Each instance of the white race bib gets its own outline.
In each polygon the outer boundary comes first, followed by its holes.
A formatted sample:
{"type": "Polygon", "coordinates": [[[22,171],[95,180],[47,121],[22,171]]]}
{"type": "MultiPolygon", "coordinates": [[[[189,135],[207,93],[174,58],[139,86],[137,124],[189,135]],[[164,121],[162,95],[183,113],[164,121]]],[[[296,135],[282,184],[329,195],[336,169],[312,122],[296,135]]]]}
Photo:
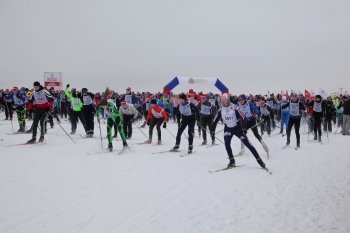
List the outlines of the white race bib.
{"type": "Polygon", "coordinates": [[[247,102],[243,105],[239,103],[239,106],[240,108],[247,118],[251,117],[252,115],[250,108],[249,102],[247,102]]]}
{"type": "Polygon", "coordinates": [[[44,104],[48,102],[45,94],[43,91],[39,91],[39,92],[34,91],[34,97],[36,104],[44,104]]]}
{"type": "Polygon", "coordinates": [[[300,116],[299,109],[299,102],[295,103],[290,102],[290,114],[293,116],[300,116]]]}
{"type": "Polygon", "coordinates": [[[186,104],[184,107],[181,103],[179,106],[180,106],[179,109],[181,114],[185,116],[189,116],[193,114],[192,113],[190,107],[190,103],[186,104]]]}
{"type": "Polygon", "coordinates": [[[151,110],[153,115],[155,118],[159,118],[163,117],[161,113],[157,112],[152,108],[151,110]]]}
{"type": "Polygon", "coordinates": [[[227,126],[227,127],[232,128],[236,126],[237,124],[237,120],[236,116],[235,111],[232,107],[228,106],[230,107],[222,107],[221,111],[221,115],[224,122],[227,126]]]}
{"type": "Polygon", "coordinates": [[[318,112],[322,112],[322,101],[318,103],[319,102],[314,101],[313,110],[313,111],[318,112]]]}
{"type": "Polygon", "coordinates": [[[84,96],[83,94],[83,104],[86,105],[91,105],[92,104],[92,100],[91,96],[88,95],[84,96]]]}
{"type": "Polygon", "coordinates": [[[132,102],[132,95],[125,95],[125,100],[126,102],[131,104],[132,102]]]}
{"type": "Polygon", "coordinates": [[[210,107],[203,104],[201,106],[201,113],[204,115],[210,115],[211,105],[210,107]]]}
{"type": "Polygon", "coordinates": [[[269,112],[266,105],[265,107],[260,106],[260,110],[263,115],[265,116],[269,115],[269,112]]]}

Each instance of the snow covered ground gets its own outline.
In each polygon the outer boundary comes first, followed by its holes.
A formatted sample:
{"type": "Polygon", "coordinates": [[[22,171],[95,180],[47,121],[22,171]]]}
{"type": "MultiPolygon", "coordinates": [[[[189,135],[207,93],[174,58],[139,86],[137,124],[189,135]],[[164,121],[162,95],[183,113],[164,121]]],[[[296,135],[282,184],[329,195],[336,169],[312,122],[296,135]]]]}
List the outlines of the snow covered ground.
{"type": "MultiPolygon", "coordinates": [[[[147,139],[135,126],[132,139],[128,141],[132,149],[118,156],[122,145],[121,141],[114,141],[114,151],[110,153],[95,154],[101,150],[101,139],[83,139],[78,135],[83,133],[82,127],[79,123],[77,134],[73,136],[76,144],[71,141],[57,124],[45,134],[46,145],[7,146],[25,142],[30,139],[31,135],[11,135],[12,129],[9,121],[0,121],[0,233],[77,232],[105,233],[144,232],[189,232],[246,232],[250,233],[261,232],[333,232],[337,233],[350,232],[350,137],[339,135],[329,134],[329,144],[326,136],[323,136],[324,145],[314,142],[307,142],[308,138],[303,125],[301,129],[301,150],[294,150],[295,140],[294,131],[291,140],[293,147],[282,150],[287,138],[279,135],[264,138],[271,151],[269,161],[259,142],[249,133],[250,139],[273,174],[271,175],[259,167],[251,153],[246,149],[245,155],[236,158],[236,164],[246,166],[211,174],[207,171],[225,167],[228,161],[224,146],[219,142],[218,146],[208,148],[200,146],[202,139],[196,136],[194,142],[195,154],[181,158],[178,153],[151,154],[154,152],[167,150],[174,146],[175,141],[171,134],[162,129],[163,145],[159,146],[136,144],[147,139]]],[[[238,153],[240,149],[240,141],[235,137],[232,142],[233,151],[238,153]]],[[[177,125],[170,123],[167,127],[175,136],[177,125]]],[[[61,126],[69,133],[71,128],[68,122],[64,121],[61,126]]],[[[183,135],[181,149],[187,150],[187,141],[183,135]]],[[[106,125],[102,125],[102,135],[106,135],[106,125]]],[[[217,137],[223,141],[223,134],[218,132],[217,137]]],[[[18,126],[15,120],[13,124],[17,132],[18,126]]],[[[107,140],[103,139],[103,145],[106,149],[107,140]]],[[[97,127],[95,137],[100,135],[97,127]]],[[[217,131],[221,130],[223,126],[219,125],[217,131]]],[[[147,127],[143,132],[148,135],[147,127]]]]}

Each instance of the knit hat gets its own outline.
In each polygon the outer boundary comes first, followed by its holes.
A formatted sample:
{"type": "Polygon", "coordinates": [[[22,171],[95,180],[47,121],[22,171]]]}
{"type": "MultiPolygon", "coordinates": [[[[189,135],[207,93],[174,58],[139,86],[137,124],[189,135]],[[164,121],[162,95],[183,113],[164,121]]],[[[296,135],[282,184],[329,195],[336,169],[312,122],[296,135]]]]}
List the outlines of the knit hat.
{"type": "Polygon", "coordinates": [[[245,101],[246,97],[244,94],[241,94],[241,96],[240,94],[238,98],[240,99],[244,99],[245,101]]]}
{"type": "Polygon", "coordinates": [[[193,89],[190,89],[189,92],[190,94],[194,93],[193,89]]]}
{"type": "Polygon", "coordinates": [[[221,100],[227,100],[228,98],[228,97],[227,93],[225,93],[221,96],[221,100]]]}
{"type": "Polygon", "coordinates": [[[156,99],[152,99],[151,102],[151,104],[156,104],[157,103],[156,99]]]}
{"type": "Polygon", "coordinates": [[[40,86],[40,83],[37,81],[35,81],[33,85],[34,86],[40,86]]]}
{"type": "Polygon", "coordinates": [[[317,98],[321,99],[321,95],[317,95],[315,96],[317,100],[317,98]]]}
{"type": "Polygon", "coordinates": [[[85,93],[89,90],[87,88],[82,88],[82,93],[85,93]]]}
{"type": "Polygon", "coordinates": [[[127,101],[123,100],[122,99],[121,104],[126,104],[126,102],[127,101]]]}
{"type": "Polygon", "coordinates": [[[180,94],[179,97],[179,99],[187,100],[187,98],[185,94],[180,94]]]}

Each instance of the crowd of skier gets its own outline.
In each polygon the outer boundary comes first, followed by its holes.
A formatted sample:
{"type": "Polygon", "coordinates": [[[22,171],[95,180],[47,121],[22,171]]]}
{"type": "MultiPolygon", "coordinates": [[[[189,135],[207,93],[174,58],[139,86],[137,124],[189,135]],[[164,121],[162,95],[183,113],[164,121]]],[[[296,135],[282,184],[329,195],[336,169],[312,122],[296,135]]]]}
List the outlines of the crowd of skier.
{"type": "Polygon", "coordinates": [[[107,128],[108,150],[113,151],[113,138],[120,136],[124,148],[128,148],[127,140],[132,137],[132,125],[137,121],[142,122],[141,128],[145,128],[148,124],[148,139],[144,143],[149,144],[153,142],[155,133],[157,137],[156,144],[162,144],[162,137],[161,127],[167,129],[167,122],[176,122],[178,126],[174,147],[170,149],[171,152],[179,150],[182,136],[187,127],[188,151],[189,155],[193,150],[193,139],[197,125],[198,133],[203,139],[202,145],[210,144],[216,146],[216,126],[221,121],[224,126],[224,143],[230,161],[227,168],[235,167],[235,161],[231,146],[232,137],[235,136],[241,140],[241,149],[240,154],[244,154],[245,146],[249,149],[261,167],[265,169],[265,165],[257,151],[249,141],[247,135],[247,131],[251,130],[255,137],[261,144],[264,150],[269,154],[269,148],[261,137],[265,133],[269,135],[278,128],[281,135],[286,137],[286,147],[290,145],[292,129],[294,125],[296,140],[296,149],[300,148],[300,125],[303,120],[308,126],[308,130],[315,140],[322,143],[323,134],[340,129],[341,135],[349,135],[350,125],[350,102],[347,95],[335,95],[322,98],[320,94],[307,98],[301,94],[293,93],[289,96],[280,94],[260,95],[244,95],[219,94],[196,92],[192,89],[185,93],[167,93],[133,92],[130,87],[126,88],[125,93],[120,94],[107,87],[104,92],[91,93],[86,87],[80,90],[73,88],[68,84],[64,90],[58,91],[53,88],[48,89],[36,81],[31,88],[19,88],[15,86],[11,89],[0,89],[0,111],[5,113],[5,120],[12,120],[15,111],[19,127],[17,133],[27,133],[33,135],[27,144],[37,143],[37,130],[40,130],[38,142],[44,142],[44,136],[47,130],[47,124],[54,128],[54,118],[58,125],[62,119],[69,119],[71,126],[71,134],[75,134],[79,120],[86,133],[85,137],[94,137],[96,120],[100,128],[100,121],[105,121],[107,128]],[[32,120],[32,124],[28,126],[28,120],[32,120]]]}

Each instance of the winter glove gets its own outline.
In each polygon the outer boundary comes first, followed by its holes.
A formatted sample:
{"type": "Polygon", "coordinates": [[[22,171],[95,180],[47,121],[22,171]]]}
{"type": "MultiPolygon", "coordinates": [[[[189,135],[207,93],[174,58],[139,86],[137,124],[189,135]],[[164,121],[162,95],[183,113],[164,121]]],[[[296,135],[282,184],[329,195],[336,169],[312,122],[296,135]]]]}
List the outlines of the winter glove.
{"type": "Polygon", "coordinates": [[[247,129],[243,128],[242,131],[245,136],[247,133],[247,129]]]}
{"type": "Polygon", "coordinates": [[[100,119],[97,115],[97,122],[100,123],[100,119]]]}
{"type": "Polygon", "coordinates": [[[68,84],[67,83],[66,88],[69,88],[70,86],[70,84],[68,84]]]}
{"type": "Polygon", "coordinates": [[[149,126],[150,125],[150,121],[146,121],[147,125],[149,126]]]}
{"type": "Polygon", "coordinates": [[[178,124],[178,128],[180,128],[181,124],[180,122],[176,123],[178,124]]]}
{"type": "Polygon", "coordinates": [[[163,123],[163,127],[165,130],[166,126],[166,122],[163,123]]]}
{"type": "Polygon", "coordinates": [[[49,113],[51,109],[49,108],[51,107],[48,107],[44,110],[47,110],[45,111],[49,113]]]}

